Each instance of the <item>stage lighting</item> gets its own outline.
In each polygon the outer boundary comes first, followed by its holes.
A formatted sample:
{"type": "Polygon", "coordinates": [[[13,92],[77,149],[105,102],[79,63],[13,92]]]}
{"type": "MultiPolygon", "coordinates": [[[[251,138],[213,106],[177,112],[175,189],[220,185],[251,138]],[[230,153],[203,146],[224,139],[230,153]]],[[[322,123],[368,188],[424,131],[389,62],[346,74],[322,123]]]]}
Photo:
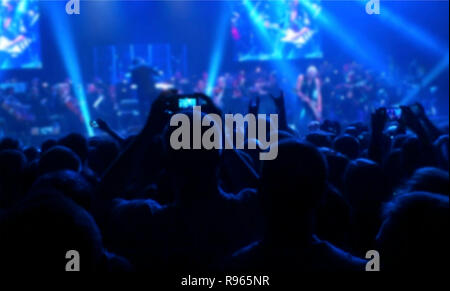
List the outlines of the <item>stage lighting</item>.
{"type": "MultiPolygon", "coordinates": [[[[264,22],[261,18],[256,12],[256,10],[253,4],[250,0],[244,0],[243,3],[246,10],[250,18],[252,25],[256,28],[257,36],[259,37],[262,44],[267,47],[272,47],[275,43],[268,33],[264,22]]],[[[276,58],[270,62],[271,67],[275,70],[283,73],[285,77],[288,84],[295,84],[297,77],[297,71],[292,63],[286,57],[282,55],[282,48],[277,48],[278,59],[276,58]]],[[[283,7],[279,6],[280,9],[288,9],[287,7],[283,7]]],[[[285,4],[280,1],[279,5],[285,4]]]]}
{"type": "Polygon", "coordinates": [[[439,61],[435,66],[423,79],[419,86],[411,91],[402,101],[401,104],[407,104],[412,103],[413,100],[414,102],[414,98],[418,95],[420,91],[428,86],[439,76],[446,70],[449,68],[449,53],[447,52],[446,56],[439,61]]]}
{"type": "Polygon", "coordinates": [[[55,3],[51,5],[47,5],[48,9],[49,18],[52,24],[53,32],[55,36],[59,50],[62,55],[65,68],[69,77],[73,83],[74,89],[74,93],[78,101],[80,109],[88,136],[93,136],[94,132],[90,124],[91,120],[85,92],[83,85],[83,80],[79,61],[75,46],[74,40],[72,38],[72,32],[68,29],[69,25],[67,22],[67,15],[61,12],[60,6],[55,3]]]}
{"type": "Polygon", "coordinates": [[[73,14],[80,14],[80,0],[69,0],[66,4],[66,13],[70,15],[73,14]]]}
{"type": "Polygon", "coordinates": [[[444,48],[442,44],[431,34],[427,32],[413,23],[402,18],[391,11],[387,8],[383,7],[382,13],[380,15],[382,21],[389,23],[391,28],[398,30],[402,35],[410,39],[413,45],[415,45],[426,48],[432,53],[441,56],[448,50],[448,48],[444,48]]]}
{"type": "Polygon", "coordinates": [[[206,86],[206,90],[205,94],[211,97],[216,81],[217,77],[219,73],[222,62],[223,55],[225,43],[228,36],[228,30],[227,30],[229,22],[229,11],[228,7],[222,7],[222,11],[220,19],[218,21],[216,35],[216,39],[213,47],[213,51],[211,57],[208,72],[208,77],[206,86]]]}
{"type": "MultiPolygon", "coordinates": [[[[329,35],[335,39],[337,43],[344,45],[347,50],[352,53],[357,60],[362,61],[378,72],[385,72],[387,68],[384,64],[383,60],[384,58],[378,53],[373,44],[369,42],[362,36],[358,38],[356,36],[356,32],[348,29],[341,24],[333,15],[322,10],[317,17],[318,22],[324,30],[328,31],[329,35]]],[[[300,1],[300,4],[313,14],[316,10],[315,6],[310,0],[300,1]]]]}

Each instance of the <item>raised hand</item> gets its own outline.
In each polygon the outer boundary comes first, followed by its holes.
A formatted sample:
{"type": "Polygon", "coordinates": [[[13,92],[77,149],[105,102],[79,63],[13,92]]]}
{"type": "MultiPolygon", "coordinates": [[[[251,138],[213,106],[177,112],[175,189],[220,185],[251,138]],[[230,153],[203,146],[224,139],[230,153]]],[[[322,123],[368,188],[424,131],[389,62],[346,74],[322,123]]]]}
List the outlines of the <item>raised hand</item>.
{"type": "Polygon", "coordinates": [[[152,139],[156,135],[162,133],[162,132],[169,121],[174,112],[168,112],[166,103],[169,98],[178,94],[178,90],[169,90],[161,93],[154,101],[151,106],[150,112],[147,118],[147,120],[140,134],[141,138],[148,138],[152,139]]]}
{"type": "Polygon", "coordinates": [[[409,107],[410,109],[414,114],[417,118],[419,122],[424,128],[427,132],[431,140],[436,140],[442,133],[433,123],[428,117],[423,106],[420,103],[417,102],[409,107]]]}
{"type": "Polygon", "coordinates": [[[385,107],[380,107],[382,108],[378,108],[371,116],[371,122],[372,132],[375,133],[382,133],[385,127],[387,118],[386,109],[385,107]]]}
{"type": "Polygon", "coordinates": [[[401,122],[404,123],[405,126],[409,128],[413,131],[417,133],[423,130],[419,117],[414,114],[410,107],[406,106],[401,106],[402,112],[401,122]]]}
{"type": "Polygon", "coordinates": [[[277,96],[275,96],[271,94],[270,95],[277,109],[277,113],[279,114],[279,125],[280,129],[286,130],[288,129],[287,118],[285,109],[284,96],[284,92],[282,91],[279,92],[281,93],[277,96]]]}
{"type": "Polygon", "coordinates": [[[413,113],[420,118],[426,118],[426,114],[423,105],[418,102],[417,102],[410,106],[411,109],[411,111],[413,106],[416,109],[413,113]]]}
{"type": "Polygon", "coordinates": [[[284,92],[282,91],[279,92],[281,93],[277,96],[270,94],[270,96],[275,104],[279,112],[281,108],[284,108],[284,92]]]}
{"type": "Polygon", "coordinates": [[[94,121],[98,124],[98,128],[103,131],[109,131],[110,129],[109,125],[103,120],[101,119],[97,119],[94,121]]]}
{"type": "Polygon", "coordinates": [[[371,137],[370,141],[368,154],[370,159],[379,163],[383,161],[386,151],[386,147],[387,141],[383,133],[387,120],[387,112],[385,107],[381,107],[376,110],[371,116],[371,137]]]}
{"type": "Polygon", "coordinates": [[[104,132],[106,133],[114,139],[120,144],[122,144],[123,143],[125,139],[118,133],[109,126],[104,120],[100,119],[96,119],[95,121],[97,124],[99,129],[104,132]]]}

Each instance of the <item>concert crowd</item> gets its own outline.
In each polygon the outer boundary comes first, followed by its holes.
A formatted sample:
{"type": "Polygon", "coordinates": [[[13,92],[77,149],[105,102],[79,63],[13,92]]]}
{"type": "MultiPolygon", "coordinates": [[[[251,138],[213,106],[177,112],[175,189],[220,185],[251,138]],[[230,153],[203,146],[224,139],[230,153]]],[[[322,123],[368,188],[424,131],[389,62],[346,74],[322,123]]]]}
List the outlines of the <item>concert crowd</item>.
{"type": "Polygon", "coordinates": [[[260,149],[206,150],[173,150],[168,139],[173,129],[167,123],[176,110],[167,107],[165,100],[176,100],[184,93],[206,91],[206,77],[186,79],[178,75],[168,82],[180,91],[155,91],[150,110],[139,105],[135,83],[125,80],[113,86],[98,80],[86,85],[87,105],[99,134],[93,138],[82,135],[86,118],[76,96],[79,89],[68,81],[52,85],[36,78],[21,94],[9,87],[2,92],[0,101],[4,136],[0,141],[0,268],[2,272],[28,269],[29,261],[36,265],[38,270],[65,271],[67,250],[79,251],[81,271],[146,271],[150,277],[160,273],[178,274],[197,271],[238,272],[286,275],[299,271],[361,271],[378,268],[382,271],[448,270],[449,176],[449,126],[439,128],[431,121],[432,104],[400,104],[410,87],[418,86],[419,75],[409,74],[411,78],[390,83],[388,76],[376,75],[356,64],[348,64],[338,69],[325,62],[316,68],[309,68],[288,91],[280,92],[283,74],[258,69],[220,76],[211,98],[199,94],[207,104],[201,108],[203,113],[275,113],[279,114],[278,145],[278,157],[271,161],[259,161],[260,149]],[[321,95],[317,113],[307,109],[303,116],[292,117],[321,95]],[[372,265],[366,255],[371,249],[379,253],[381,266],[372,265]],[[29,143],[30,129],[42,138],[38,145],[29,143]],[[389,110],[394,104],[401,105],[399,117],[389,110]],[[289,105],[288,98],[299,100],[297,109],[289,105]]]}
{"type": "MultiPolygon", "coordinates": [[[[338,65],[325,61],[316,66],[312,65],[305,69],[305,74],[300,74],[297,80],[289,80],[276,71],[259,66],[238,70],[233,73],[224,73],[219,76],[210,94],[216,105],[226,113],[246,113],[249,102],[259,97],[260,109],[263,113],[271,113],[275,108],[269,95],[278,94],[281,89],[285,90],[289,126],[304,135],[308,123],[312,120],[322,121],[327,119],[347,124],[358,121],[367,122],[372,111],[381,106],[388,107],[400,105],[404,97],[412,92],[421,97],[420,101],[432,117],[439,115],[437,101],[444,88],[432,85],[422,86],[421,82],[426,72],[425,68],[414,61],[409,64],[407,73],[401,77],[395,69],[379,74],[353,62],[338,65]],[[313,95],[313,91],[320,93],[322,101],[320,113],[316,115],[311,112],[309,104],[302,99],[302,91],[298,79],[304,75],[309,76],[308,71],[315,71],[313,78],[317,85],[307,86],[305,95],[313,95]]],[[[29,143],[40,142],[47,137],[58,137],[71,131],[84,132],[87,120],[80,103],[80,84],[74,85],[69,78],[61,82],[51,84],[45,80],[35,78],[27,83],[15,78],[4,81],[0,89],[0,135],[15,136],[29,143]]],[[[177,71],[170,79],[163,79],[152,69],[151,81],[141,81],[142,77],[134,78],[129,74],[125,74],[117,83],[111,84],[98,77],[83,85],[86,99],[85,103],[91,119],[102,118],[124,134],[136,133],[146,116],[152,100],[163,90],[175,88],[181,93],[203,92],[207,91],[208,73],[186,76],[177,71]]]]}

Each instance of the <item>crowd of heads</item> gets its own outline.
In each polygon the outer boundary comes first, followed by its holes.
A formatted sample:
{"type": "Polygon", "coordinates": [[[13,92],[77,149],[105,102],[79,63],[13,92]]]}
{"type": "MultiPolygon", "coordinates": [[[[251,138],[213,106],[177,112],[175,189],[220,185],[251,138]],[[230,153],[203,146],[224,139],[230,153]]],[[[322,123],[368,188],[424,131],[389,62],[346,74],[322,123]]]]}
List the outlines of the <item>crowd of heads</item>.
{"type": "MultiPolygon", "coordinates": [[[[145,124],[138,135],[121,138],[103,123],[102,129],[110,135],[88,138],[76,132],[55,140],[46,140],[38,147],[28,146],[12,138],[0,139],[0,270],[23,270],[31,260],[38,270],[65,270],[67,250],[77,250],[81,256],[81,271],[267,271],[364,271],[367,263],[365,256],[369,250],[377,250],[381,258],[381,270],[427,270],[447,268],[448,255],[449,161],[448,128],[436,128],[418,104],[419,112],[414,114],[408,106],[402,107],[402,117],[392,130],[384,107],[374,111],[369,124],[355,123],[345,127],[337,122],[326,121],[311,124],[308,133],[301,135],[281,122],[279,130],[279,143],[270,145],[278,148],[278,157],[271,161],[260,161],[257,157],[261,149],[200,150],[173,150],[167,140],[172,129],[168,122],[173,113],[162,107],[168,93],[157,98],[145,124]]],[[[276,113],[285,115],[284,102],[278,102],[276,113]]],[[[208,113],[221,111],[211,102],[208,113]]]]}

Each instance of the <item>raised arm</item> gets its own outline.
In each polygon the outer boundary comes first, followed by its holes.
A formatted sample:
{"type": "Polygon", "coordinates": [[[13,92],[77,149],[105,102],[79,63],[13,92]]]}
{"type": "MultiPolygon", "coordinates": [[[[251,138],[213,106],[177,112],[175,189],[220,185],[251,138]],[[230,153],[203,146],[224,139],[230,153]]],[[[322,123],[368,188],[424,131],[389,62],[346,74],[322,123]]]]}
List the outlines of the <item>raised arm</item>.
{"type": "Polygon", "coordinates": [[[136,184],[140,178],[145,178],[146,182],[155,178],[162,165],[161,144],[159,139],[159,135],[167,124],[170,118],[170,114],[164,110],[164,96],[160,96],[153,104],[149,117],[143,129],[134,139],[122,152],[116,160],[105,173],[101,180],[98,191],[102,199],[110,199],[115,198],[126,193],[130,186],[136,184]]]}
{"type": "Polygon", "coordinates": [[[275,104],[276,107],[279,120],[279,129],[284,130],[288,130],[288,126],[286,113],[284,97],[284,92],[280,90],[280,94],[278,96],[270,95],[275,104]]]}
{"type": "Polygon", "coordinates": [[[122,136],[121,136],[107,124],[104,120],[100,119],[97,119],[96,122],[98,124],[98,128],[102,131],[109,135],[111,137],[118,142],[120,143],[118,144],[123,144],[125,140],[122,136]]]}
{"type": "Polygon", "coordinates": [[[384,157],[386,145],[386,139],[383,133],[386,123],[386,108],[378,108],[371,116],[371,135],[369,147],[369,158],[374,161],[380,164],[382,163],[384,157]]]}
{"type": "Polygon", "coordinates": [[[429,136],[429,138],[433,141],[437,140],[442,133],[433,123],[428,117],[423,107],[420,103],[416,103],[411,106],[415,106],[417,109],[417,116],[422,123],[429,136]]]}

